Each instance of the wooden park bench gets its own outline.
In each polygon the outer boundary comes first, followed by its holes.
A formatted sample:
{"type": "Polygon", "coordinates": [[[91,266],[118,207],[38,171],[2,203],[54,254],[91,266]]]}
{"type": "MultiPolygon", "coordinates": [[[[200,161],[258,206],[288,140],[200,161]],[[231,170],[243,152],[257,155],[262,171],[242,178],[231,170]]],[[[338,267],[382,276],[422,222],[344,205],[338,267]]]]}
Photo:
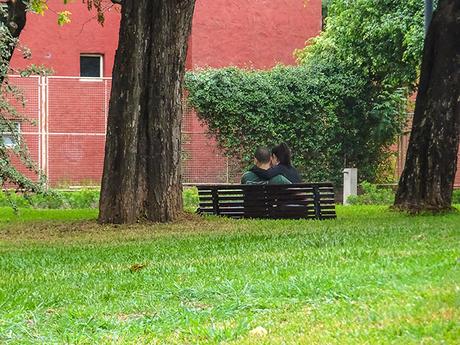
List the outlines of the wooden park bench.
{"type": "Polygon", "coordinates": [[[197,212],[203,215],[216,215],[234,218],[257,218],[280,219],[327,219],[336,218],[333,183],[303,183],[299,184],[271,185],[267,184],[253,185],[201,185],[197,186],[200,200],[197,212]]]}

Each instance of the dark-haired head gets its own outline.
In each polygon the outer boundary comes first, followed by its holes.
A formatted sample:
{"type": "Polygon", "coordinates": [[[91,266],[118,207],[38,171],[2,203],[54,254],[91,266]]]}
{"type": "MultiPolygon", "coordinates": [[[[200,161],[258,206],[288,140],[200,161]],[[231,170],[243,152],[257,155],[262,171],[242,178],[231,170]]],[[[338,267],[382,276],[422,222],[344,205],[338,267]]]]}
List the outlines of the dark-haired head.
{"type": "Polygon", "coordinates": [[[287,144],[283,142],[283,143],[280,144],[272,148],[272,154],[276,157],[280,164],[290,167],[292,165],[291,160],[291,151],[287,144]]]}
{"type": "Polygon", "coordinates": [[[270,152],[267,148],[261,147],[259,147],[255,152],[254,156],[257,161],[262,164],[266,164],[270,162],[270,152]]]}

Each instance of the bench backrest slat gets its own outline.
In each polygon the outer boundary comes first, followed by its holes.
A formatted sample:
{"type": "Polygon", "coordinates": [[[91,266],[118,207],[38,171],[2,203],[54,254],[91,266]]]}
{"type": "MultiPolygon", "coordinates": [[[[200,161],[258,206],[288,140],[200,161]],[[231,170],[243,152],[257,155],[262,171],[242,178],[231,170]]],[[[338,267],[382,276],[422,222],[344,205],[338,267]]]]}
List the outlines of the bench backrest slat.
{"type": "Polygon", "coordinates": [[[267,218],[278,219],[282,218],[295,219],[305,218],[310,219],[327,219],[336,217],[333,184],[325,182],[323,183],[314,183],[279,185],[203,185],[197,186],[200,200],[198,212],[202,214],[209,214],[226,216],[236,218],[267,218]]]}

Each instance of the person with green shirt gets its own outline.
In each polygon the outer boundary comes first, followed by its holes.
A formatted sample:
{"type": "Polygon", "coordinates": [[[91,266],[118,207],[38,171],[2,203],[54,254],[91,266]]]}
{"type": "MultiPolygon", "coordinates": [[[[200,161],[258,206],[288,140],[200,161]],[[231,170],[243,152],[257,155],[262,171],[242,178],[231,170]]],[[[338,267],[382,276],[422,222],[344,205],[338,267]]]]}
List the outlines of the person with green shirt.
{"type": "MultiPolygon", "coordinates": [[[[241,184],[292,184],[287,178],[280,174],[272,177],[268,180],[264,179],[260,177],[250,170],[243,174],[241,180],[241,184]]],[[[259,168],[267,171],[270,167],[271,152],[266,148],[258,148],[255,152],[254,158],[254,162],[255,166],[259,168]]]]}

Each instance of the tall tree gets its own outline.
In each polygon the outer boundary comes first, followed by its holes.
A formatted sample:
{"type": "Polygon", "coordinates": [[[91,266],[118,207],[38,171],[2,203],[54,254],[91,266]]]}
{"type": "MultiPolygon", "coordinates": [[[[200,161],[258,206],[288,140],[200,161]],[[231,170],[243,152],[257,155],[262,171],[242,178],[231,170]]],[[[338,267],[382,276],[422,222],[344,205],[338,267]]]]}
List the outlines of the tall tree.
{"type": "Polygon", "coordinates": [[[99,222],[104,223],[132,223],[143,219],[163,222],[175,219],[182,209],[182,194],[180,161],[182,102],[182,83],[184,75],[186,55],[194,8],[195,0],[123,0],[119,44],[115,59],[108,121],[104,167],[101,191],[99,222]]]}
{"type": "Polygon", "coordinates": [[[427,33],[423,55],[420,81],[405,167],[400,180],[395,200],[395,207],[412,212],[416,212],[425,210],[438,211],[450,209],[453,187],[457,166],[457,154],[460,137],[460,38],[460,0],[440,0],[427,33]]]}

